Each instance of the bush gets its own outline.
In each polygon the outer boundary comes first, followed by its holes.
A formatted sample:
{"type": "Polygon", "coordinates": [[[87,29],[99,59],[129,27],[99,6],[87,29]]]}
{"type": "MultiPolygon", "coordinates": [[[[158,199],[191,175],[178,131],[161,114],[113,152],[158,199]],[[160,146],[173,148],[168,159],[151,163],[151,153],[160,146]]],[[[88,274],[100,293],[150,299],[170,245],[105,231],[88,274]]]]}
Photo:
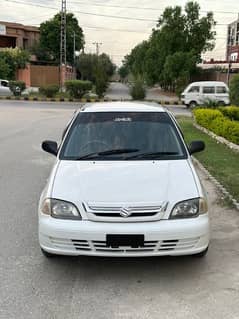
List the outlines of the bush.
{"type": "Polygon", "coordinates": [[[71,98],[82,98],[84,94],[86,94],[92,87],[92,82],[88,81],[76,80],[70,80],[65,82],[66,91],[69,93],[71,98]]]}
{"type": "Polygon", "coordinates": [[[239,144],[239,122],[230,120],[230,119],[224,116],[223,115],[219,110],[205,109],[198,109],[194,110],[194,115],[197,123],[202,126],[208,129],[218,135],[223,137],[232,142],[236,144],[239,144]]]}
{"type": "Polygon", "coordinates": [[[59,91],[59,85],[46,85],[48,86],[43,86],[39,88],[39,93],[47,97],[48,98],[53,98],[59,91]]]}
{"type": "Polygon", "coordinates": [[[134,101],[135,100],[144,100],[144,99],[146,95],[146,91],[142,80],[136,80],[134,84],[132,86],[130,90],[130,93],[134,101]]]}
{"type": "Polygon", "coordinates": [[[231,103],[237,106],[239,106],[239,75],[235,75],[237,76],[234,76],[230,82],[230,95],[231,103]]]}
{"type": "Polygon", "coordinates": [[[12,92],[14,95],[15,96],[20,96],[22,92],[26,89],[26,85],[25,82],[21,81],[10,81],[9,83],[9,87],[12,92]]]}
{"type": "Polygon", "coordinates": [[[103,97],[108,85],[107,80],[103,77],[105,76],[101,76],[99,75],[96,77],[95,90],[96,93],[100,98],[103,97]]]}
{"type": "Polygon", "coordinates": [[[231,107],[220,107],[219,109],[222,113],[222,114],[230,119],[235,121],[239,121],[239,107],[233,106],[229,106],[231,107]]]}

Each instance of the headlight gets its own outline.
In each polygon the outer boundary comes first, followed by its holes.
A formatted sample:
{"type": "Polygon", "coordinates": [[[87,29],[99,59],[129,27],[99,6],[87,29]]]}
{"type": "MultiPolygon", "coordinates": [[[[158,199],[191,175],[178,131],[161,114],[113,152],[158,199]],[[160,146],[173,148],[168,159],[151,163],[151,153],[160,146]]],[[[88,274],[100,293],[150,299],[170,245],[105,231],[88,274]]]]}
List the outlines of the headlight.
{"type": "Polygon", "coordinates": [[[66,219],[82,219],[80,214],[78,210],[74,204],[61,200],[55,199],[51,199],[47,198],[49,199],[45,199],[41,207],[41,210],[43,214],[50,215],[55,218],[66,219]]]}
{"type": "Polygon", "coordinates": [[[194,198],[196,199],[192,199],[180,202],[175,205],[170,215],[171,220],[172,219],[189,218],[193,218],[197,217],[201,214],[203,214],[207,213],[208,209],[207,202],[204,198],[194,198]]]}

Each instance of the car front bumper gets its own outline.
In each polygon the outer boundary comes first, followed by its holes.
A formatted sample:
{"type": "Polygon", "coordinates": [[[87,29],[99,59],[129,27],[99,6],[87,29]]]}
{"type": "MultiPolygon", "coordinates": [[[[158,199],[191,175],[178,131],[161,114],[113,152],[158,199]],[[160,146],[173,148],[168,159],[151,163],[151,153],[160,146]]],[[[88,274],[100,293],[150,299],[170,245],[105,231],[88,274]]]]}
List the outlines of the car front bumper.
{"type": "Polygon", "coordinates": [[[176,256],[177,255],[189,255],[199,253],[206,249],[209,244],[209,218],[207,214],[199,216],[198,218],[178,220],[163,220],[151,222],[125,223],[117,223],[95,222],[83,220],[82,221],[64,220],[57,219],[40,214],[39,223],[39,240],[41,248],[50,253],[56,254],[77,256],[78,255],[129,257],[155,256],[166,255],[176,256]],[[112,248],[106,246],[106,234],[144,234],[144,246],[139,248],[125,247],[112,248]]]}

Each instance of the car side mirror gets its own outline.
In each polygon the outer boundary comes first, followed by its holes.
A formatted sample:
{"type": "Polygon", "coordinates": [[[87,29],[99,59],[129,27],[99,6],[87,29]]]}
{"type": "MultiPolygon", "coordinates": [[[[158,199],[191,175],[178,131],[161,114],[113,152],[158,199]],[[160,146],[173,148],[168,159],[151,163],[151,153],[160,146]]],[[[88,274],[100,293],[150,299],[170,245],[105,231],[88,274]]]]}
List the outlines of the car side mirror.
{"type": "Polygon", "coordinates": [[[46,152],[47,152],[56,156],[58,152],[58,147],[57,142],[53,141],[45,140],[47,141],[42,142],[42,149],[46,152]]]}
{"type": "Polygon", "coordinates": [[[205,143],[202,141],[194,141],[189,145],[189,149],[188,147],[190,155],[194,154],[195,153],[203,151],[205,148],[205,143]]]}

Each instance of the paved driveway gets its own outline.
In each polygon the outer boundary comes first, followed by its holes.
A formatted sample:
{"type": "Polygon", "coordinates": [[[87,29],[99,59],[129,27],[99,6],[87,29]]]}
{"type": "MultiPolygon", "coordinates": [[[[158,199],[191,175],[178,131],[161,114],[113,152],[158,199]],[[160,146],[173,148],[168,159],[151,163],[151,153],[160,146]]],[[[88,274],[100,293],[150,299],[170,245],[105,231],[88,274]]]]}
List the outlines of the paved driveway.
{"type": "Polygon", "coordinates": [[[74,109],[67,105],[61,105],[58,109],[56,104],[43,107],[41,103],[33,104],[15,103],[11,105],[1,101],[0,106],[0,215],[0,319],[94,319],[146,319],[173,318],[188,319],[214,318],[221,319],[239,319],[238,297],[239,293],[239,215],[237,211],[224,208],[218,204],[218,197],[214,187],[202,174],[202,179],[206,187],[211,204],[212,240],[208,256],[204,259],[196,259],[191,257],[134,259],[92,258],[87,257],[44,259],[39,249],[37,237],[37,203],[41,191],[50,171],[54,158],[40,150],[40,142],[46,138],[59,140],[63,129],[74,109]]]}

